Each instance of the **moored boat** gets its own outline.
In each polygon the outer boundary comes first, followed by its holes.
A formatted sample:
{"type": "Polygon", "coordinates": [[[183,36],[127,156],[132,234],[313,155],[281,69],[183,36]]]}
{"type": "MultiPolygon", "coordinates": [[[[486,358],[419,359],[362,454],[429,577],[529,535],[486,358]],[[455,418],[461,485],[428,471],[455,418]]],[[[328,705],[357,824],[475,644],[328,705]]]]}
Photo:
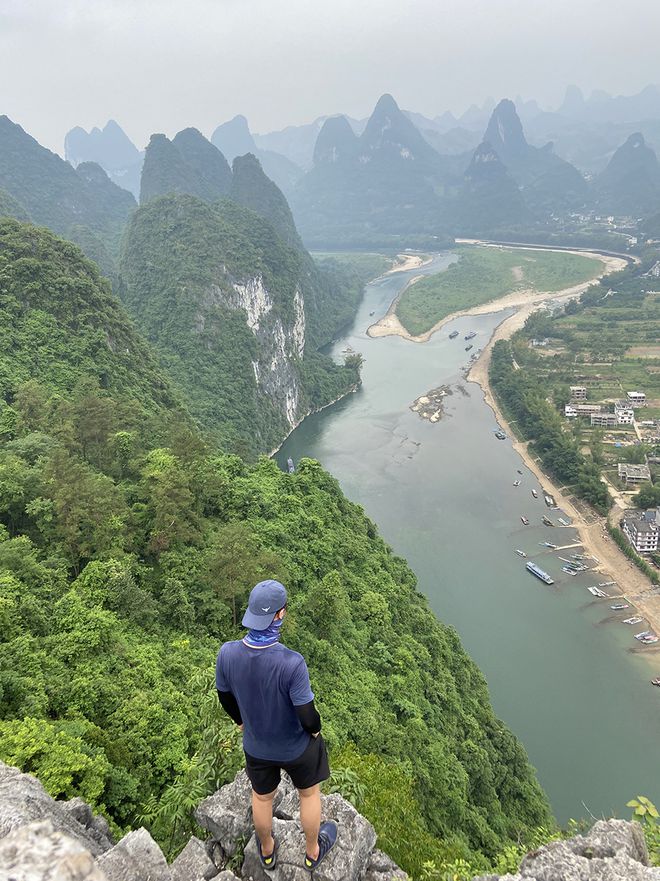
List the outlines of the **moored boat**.
{"type": "Polygon", "coordinates": [[[640,616],[634,616],[623,620],[623,623],[629,625],[635,625],[642,622],[643,618],[640,616]]]}
{"type": "Polygon", "coordinates": [[[477,336],[476,332],[472,331],[465,335],[464,340],[468,341],[472,339],[477,336]]]}
{"type": "Polygon", "coordinates": [[[527,557],[527,553],[520,549],[516,549],[515,552],[515,553],[524,558],[527,557]]]}
{"type": "Polygon", "coordinates": [[[506,435],[501,429],[494,432],[496,438],[502,440],[506,439],[506,435]]]}
{"type": "Polygon", "coordinates": [[[538,492],[534,489],[532,489],[531,492],[532,496],[536,499],[538,498],[538,492]]]}
{"type": "Polygon", "coordinates": [[[651,684],[655,686],[660,686],[660,677],[657,677],[651,680],[651,684]]]}
{"type": "Polygon", "coordinates": [[[472,346],[474,345],[470,344],[464,348],[466,352],[471,350],[474,347],[472,346]]]}
{"type": "Polygon", "coordinates": [[[287,463],[288,473],[291,474],[295,473],[295,465],[293,460],[290,456],[287,460],[287,463]]]}
{"type": "Polygon", "coordinates": [[[525,526],[529,524],[529,520],[527,517],[523,516],[520,517],[520,518],[522,522],[525,526]]]}
{"type": "Polygon", "coordinates": [[[526,565],[526,569],[532,574],[549,585],[554,583],[553,579],[543,570],[535,563],[530,561],[526,565]]]}
{"type": "Polygon", "coordinates": [[[519,480],[515,480],[513,484],[514,487],[517,487],[521,485],[521,481],[519,480]]]}
{"type": "Polygon", "coordinates": [[[543,523],[547,526],[554,527],[555,525],[548,517],[544,516],[541,518],[543,523]]]}
{"type": "Polygon", "coordinates": [[[458,335],[459,332],[456,329],[449,334],[449,339],[455,339],[458,335]]]}
{"type": "Polygon", "coordinates": [[[615,603],[610,606],[611,609],[617,611],[624,610],[628,608],[629,608],[629,604],[625,603],[615,603]]]}

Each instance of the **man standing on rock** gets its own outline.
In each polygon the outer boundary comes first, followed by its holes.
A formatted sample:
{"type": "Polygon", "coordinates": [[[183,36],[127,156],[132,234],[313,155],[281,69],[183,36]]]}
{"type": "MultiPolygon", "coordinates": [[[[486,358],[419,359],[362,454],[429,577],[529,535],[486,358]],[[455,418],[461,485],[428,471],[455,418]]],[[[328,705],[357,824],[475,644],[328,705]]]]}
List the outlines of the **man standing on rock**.
{"type": "Polygon", "coordinates": [[[275,580],[265,580],[253,587],[242,623],[249,631],[243,639],[224,643],[218,653],[216,665],[216,688],[223,708],[242,730],[247,773],[252,785],[252,807],[259,854],[264,870],[274,870],[277,860],[277,843],[272,834],[273,800],[279,784],[282,768],[288,773],[300,796],[300,817],[306,840],[305,868],[311,872],[316,868],[336,843],[338,826],[332,821],[321,823],[320,783],[330,776],[326,746],[320,733],[321,721],[315,706],[307,666],[303,656],[280,644],[280,631],[286,612],[287,594],[283,585],[275,580]]]}

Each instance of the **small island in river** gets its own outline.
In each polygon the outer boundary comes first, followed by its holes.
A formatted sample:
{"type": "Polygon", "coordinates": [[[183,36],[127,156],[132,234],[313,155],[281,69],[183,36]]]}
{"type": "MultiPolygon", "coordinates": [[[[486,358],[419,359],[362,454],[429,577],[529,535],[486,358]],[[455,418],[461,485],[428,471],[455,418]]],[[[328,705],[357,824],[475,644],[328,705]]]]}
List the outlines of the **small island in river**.
{"type": "Polygon", "coordinates": [[[444,385],[428,391],[426,394],[419,397],[410,405],[410,409],[418,414],[420,418],[433,423],[438,422],[444,414],[444,397],[453,394],[449,386],[444,385]]]}

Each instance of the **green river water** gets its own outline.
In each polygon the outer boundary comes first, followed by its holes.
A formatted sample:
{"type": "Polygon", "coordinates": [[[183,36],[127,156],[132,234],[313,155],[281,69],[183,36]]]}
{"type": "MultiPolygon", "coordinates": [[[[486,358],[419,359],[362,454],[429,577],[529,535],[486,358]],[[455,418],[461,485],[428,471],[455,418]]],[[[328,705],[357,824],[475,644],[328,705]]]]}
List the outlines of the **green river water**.
{"type": "MultiPolygon", "coordinates": [[[[385,311],[400,289],[418,270],[386,276],[367,285],[356,321],[332,347],[335,358],[348,346],[364,354],[363,388],[339,403],[307,419],[290,436],[276,457],[284,468],[287,458],[315,457],[338,479],[347,496],[362,505],[394,549],[408,560],[439,619],[456,627],[465,646],[486,676],[494,708],[523,742],[560,822],[593,814],[629,816],[625,802],[640,793],[660,802],[660,691],[648,684],[654,668],[630,651],[637,628],[619,623],[626,614],[611,612],[608,600],[594,601],[585,588],[603,579],[584,573],[572,578],[564,574],[556,554],[538,545],[544,540],[566,545],[575,537],[574,529],[544,527],[539,520],[547,511],[542,499],[534,500],[530,489],[541,487],[508,442],[495,439],[496,421],[477,384],[465,382],[461,369],[468,361],[463,334],[476,330],[474,352],[485,344],[503,314],[457,319],[423,345],[393,337],[369,339],[365,329],[385,311]],[[408,408],[417,397],[444,383],[454,388],[441,421],[431,425],[408,408]],[[548,587],[530,575],[513,549],[520,548],[555,578],[555,587],[548,587]],[[530,517],[530,526],[522,526],[520,514],[530,517]],[[461,332],[456,340],[447,339],[453,329],[461,332]]],[[[439,254],[422,272],[438,272],[453,260],[451,253],[439,254]]]]}

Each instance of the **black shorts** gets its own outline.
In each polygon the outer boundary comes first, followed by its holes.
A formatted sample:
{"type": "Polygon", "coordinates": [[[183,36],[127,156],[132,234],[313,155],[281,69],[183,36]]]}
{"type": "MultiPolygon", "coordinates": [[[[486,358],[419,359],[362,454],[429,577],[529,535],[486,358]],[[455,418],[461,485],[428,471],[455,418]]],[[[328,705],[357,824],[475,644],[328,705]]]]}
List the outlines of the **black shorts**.
{"type": "Polygon", "coordinates": [[[310,742],[300,757],[289,762],[279,762],[255,758],[245,753],[246,759],[246,771],[255,792],[264,795],[274,791],[280,782],[282,769],[288,773],[296,789],[307,789],[327,779],[330,775],[329,765],[326,746],[321,733],[315,738],[310,736],[310,742]]]}

